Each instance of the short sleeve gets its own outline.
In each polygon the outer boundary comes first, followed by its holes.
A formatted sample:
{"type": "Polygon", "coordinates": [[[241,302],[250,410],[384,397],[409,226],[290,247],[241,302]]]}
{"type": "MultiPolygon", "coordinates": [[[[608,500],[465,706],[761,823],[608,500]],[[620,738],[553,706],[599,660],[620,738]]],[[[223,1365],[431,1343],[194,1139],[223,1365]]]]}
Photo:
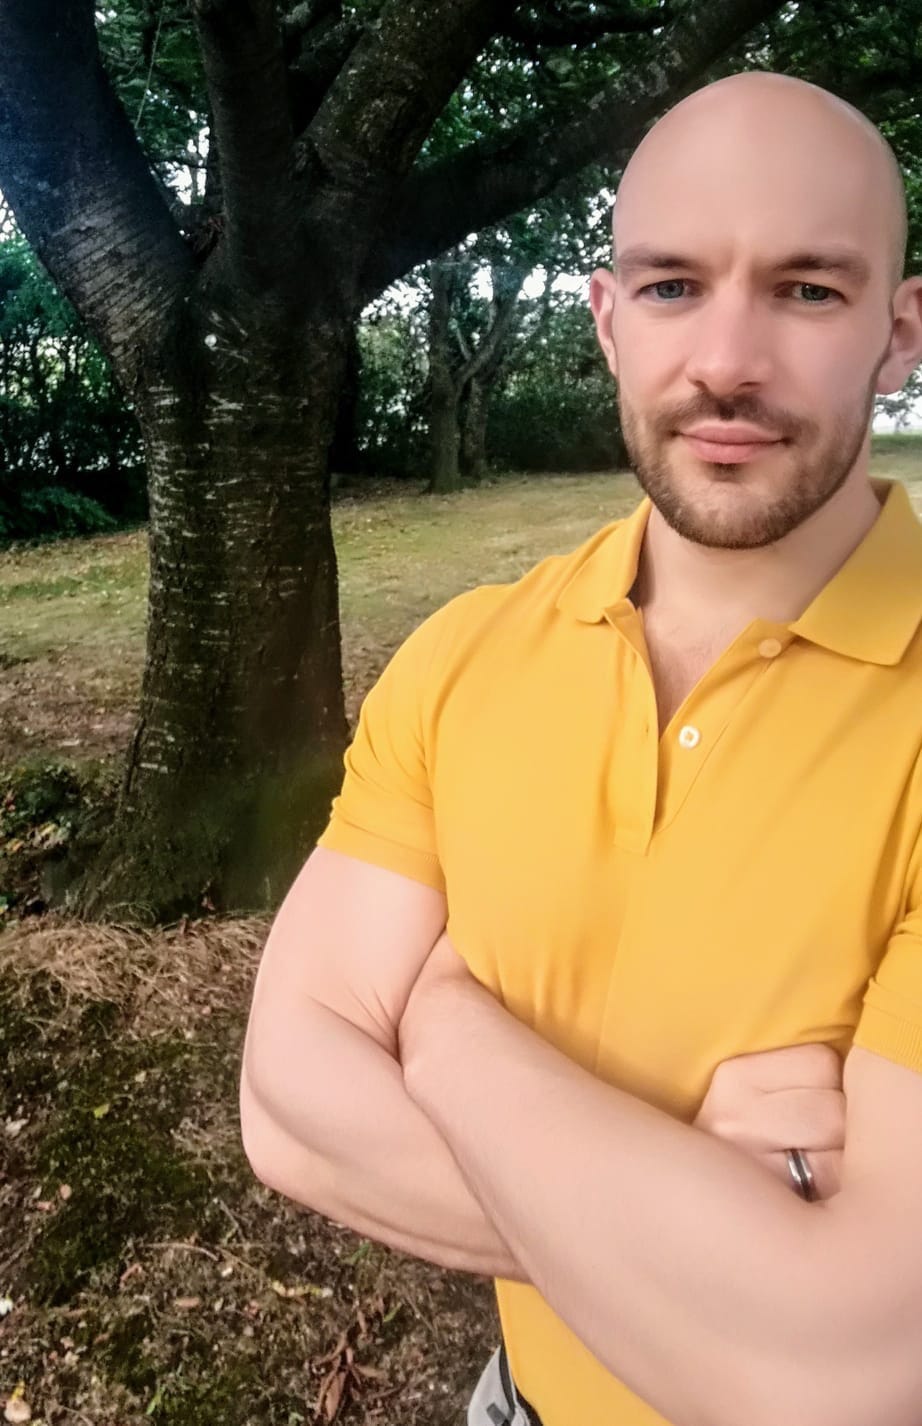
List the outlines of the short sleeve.
{"type": "MultiPolygon", "coordinates": [[[[865,992],[862,1011],[853,1040],[854,1044],[875,1052],[906,1067],[922,1072],[922,868],[917,864],[912,882],[913,891],[903,918],[890,937],[875,975],[869,982],[865,992]]],[[[922,861],[922,846],[918,857],[922,861]]]]}
{"type": "Polygon", "coordinates": [[[445,883],[438,856],[432,796],[424,735],[424,709],[435,653],[440,643],[455,600],[425,620],[401,645],[363,702],[354,738],[344,755],[345,775],[340,794],[333,800],[330,820],[317,844],[375,864],[444,891],[445,883]]]}

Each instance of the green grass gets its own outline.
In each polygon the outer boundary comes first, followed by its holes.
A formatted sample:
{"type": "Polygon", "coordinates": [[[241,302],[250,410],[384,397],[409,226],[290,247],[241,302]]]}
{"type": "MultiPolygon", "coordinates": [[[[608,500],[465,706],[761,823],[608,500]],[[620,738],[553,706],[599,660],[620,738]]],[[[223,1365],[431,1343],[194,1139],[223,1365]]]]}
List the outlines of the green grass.
{"type": "MultiPolygon", "coordinates": [[[[434,498],[396,484],[368,495],[342,495],[334,505],[333,520],[339,563],[347,699],[350,715],[392,651],[425,616],[457,593],[481,583],[514,580],[545,555],[570,550],[603,524],[631,512],[640,494],[631,474],[533,477],[504,476],[483,487],[434,498]]],[[[80,737],[81,758],[94,752],[90,716],[124,715],[137,701],[143,664],[148,564],[144,530],[15,550],[0,557],[0,645],[5,661],[28,660],[34,679],[70,692],[68,723],[59,738],[80,737]]],[[[872,473],[908,483],[917,509],[922,513],[922,436],[884,435],[873,440],[872,473]]],[[[17,743],[45,751],[57,748],[51,730],[39,727],[17,743]]],[[[0,669],[0,682],[17,672],[0,669]]]]}

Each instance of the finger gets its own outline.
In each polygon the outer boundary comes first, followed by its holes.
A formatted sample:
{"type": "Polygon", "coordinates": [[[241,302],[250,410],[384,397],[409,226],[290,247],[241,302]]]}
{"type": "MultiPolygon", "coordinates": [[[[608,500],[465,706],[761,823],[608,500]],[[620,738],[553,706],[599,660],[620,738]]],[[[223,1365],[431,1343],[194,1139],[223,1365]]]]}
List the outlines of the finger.
{"type": "Polygon", "coordinates": [[[757,1152],[776,1150],[791,1146],[809,1150],[840,1150],[844,1147],[846,1123],[846,1096],[838,1089],[790,1088],[784,1091],[765,1093],[743,1105],[738,1110],[739,1122],[725,1126],[718,1131],[721,1136],[757,1152]]]}
{"type": "Polygon", "coordinates": [[[821,1041],[746,1054],[721,1063],[743,1073],[749,1082],[768,1092],[778,1089],[787,1089],[795,1085],[830,1089],[841,1087],[843,1075],[843,1062],[837,1051],[821,1041]]]}
{"type": "MultiPolygon", "coordinates": [[[[841,1150],[815,1151],[806,1155],[813,1178],[818,1199],[825,1200],[839,1192],[841,1185],[841,1167],[843,1155],[841,1150]]],[[[797,1193],[790,1171],[786,1153],[773,1153],[757,1157],[757,1161],[764,1166],[793,1192],[797,1193]]]]}

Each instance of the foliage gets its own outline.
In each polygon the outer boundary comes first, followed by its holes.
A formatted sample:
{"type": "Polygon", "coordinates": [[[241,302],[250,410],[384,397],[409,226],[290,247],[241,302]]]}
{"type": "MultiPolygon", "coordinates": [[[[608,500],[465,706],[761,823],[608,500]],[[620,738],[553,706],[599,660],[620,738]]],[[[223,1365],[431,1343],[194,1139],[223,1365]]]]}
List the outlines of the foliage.
{"type": "Polygon", "coordinates": [[[559,294],[541,327],[524,346],[519,363],[493,402],[488,423],[487,445],[491,459],[498,467],[525,470],[575,470],[610,469],[624,463],[613,381],[599,352],[584,294],[559,294]]]}
{"type": "Polygon", "coordinates": [[[139,433],[102,352],[38,263],[22,237],[0,242],[0,547],[14,540],[94,533],[113,528],[118,521],[142,518],[146,510],[139,433]]]}
{"type": "Polygon", "coordinates": [[[420,477],[425,473],[427,414],[425,402],[427,369],[426,359],[425,316],[421,307],[406,295],[405,289],[397,288],[369,311],[357,330],[361,362],[356,438],[364,468],[373,473],[394,476],[420,477]]]}
{"type": "Polygon", "coordinates": [[[87,763],[78,768],[62,761],[37,758],[0,770],[0,927],[8,915],[43,908],[42,883],[53,875],[53,866],[80,835],[90,837],[110,814],[115,792],[113,771],[87,763]]]}
{"type": "Polygon", "coordinates": [[[163,183],[175,186],[181,174],[191,180],[194,199],[203,197],[207,143],[202,142],[209,118],[201,53],[189,20],[189,7],[185,0],[111,0],[97,11],[97,31],[102,61],[154,171],[163,183]]]}

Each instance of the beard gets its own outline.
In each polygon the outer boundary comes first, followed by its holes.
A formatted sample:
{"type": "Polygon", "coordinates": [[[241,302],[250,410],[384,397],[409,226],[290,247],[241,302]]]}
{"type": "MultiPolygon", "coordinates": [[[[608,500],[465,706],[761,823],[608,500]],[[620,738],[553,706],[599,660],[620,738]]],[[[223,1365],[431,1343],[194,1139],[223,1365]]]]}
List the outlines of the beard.
{"type": "Polygon", "coordinates": [[[690,407],[667,418],[655,418],[644,430],[633,408],[618,394],[624,443],[637,481],[667,524],[687,541],[713,548],[753,549],[777,542],[806,521],[841,488],[856,463],[872,419],[880,359],[862,400],[841,409],[826,438],[814,422],[772,419],[751,396],[690,407]],[[725,420],[742,419],[779,434],[788,444],[768,448],[765,453],[746,463],[728,464],[706,461],[679,447],[675,430],[701,420],[725,420]]]}

